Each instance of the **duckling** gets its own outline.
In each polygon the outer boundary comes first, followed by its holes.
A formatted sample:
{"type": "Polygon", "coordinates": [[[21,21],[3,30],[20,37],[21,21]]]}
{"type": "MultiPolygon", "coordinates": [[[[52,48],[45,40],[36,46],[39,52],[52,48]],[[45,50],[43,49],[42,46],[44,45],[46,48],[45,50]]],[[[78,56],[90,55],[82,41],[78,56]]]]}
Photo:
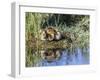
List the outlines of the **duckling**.
{"type": "Polygon", "coordinates": [[[61,33],[56,29],[52,27],[49,27],[41,31],[41,40],[49,40],[47,41],[60,40],[61,38],[61,33]]]}
{"type": "Polygon", "coordinates": [[[60,32],[58,30],[55,36],[55,40],[60,40],[62,37],[60,32]]]}
{"type": "Polygon", "coordinates": [[[46,34],[45,30],[40,30],[40,36],[41,34],[40,39],[44,41],[46,40],[46,34]]]}

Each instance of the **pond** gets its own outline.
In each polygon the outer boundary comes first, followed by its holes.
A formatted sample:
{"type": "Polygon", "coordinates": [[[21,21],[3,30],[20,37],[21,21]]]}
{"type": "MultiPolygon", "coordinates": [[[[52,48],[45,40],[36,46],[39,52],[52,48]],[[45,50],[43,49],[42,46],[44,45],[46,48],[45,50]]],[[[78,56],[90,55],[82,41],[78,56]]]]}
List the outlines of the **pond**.
{"type": "Polygon", "coordinates": [[[89,62],[89,49],[87,48],[82,48],[84,49],[78,48],[77,48],[73,50],[72,51],[68,49],[55,49],[45,50],[41,50],[40,52],[41,56],[40,54],[41,59],[34,65],[33,63],[34,66],[42,67],[43,66],[57,66],[72,65],[82,65],[89,64],[90,60],[89,62]]]}

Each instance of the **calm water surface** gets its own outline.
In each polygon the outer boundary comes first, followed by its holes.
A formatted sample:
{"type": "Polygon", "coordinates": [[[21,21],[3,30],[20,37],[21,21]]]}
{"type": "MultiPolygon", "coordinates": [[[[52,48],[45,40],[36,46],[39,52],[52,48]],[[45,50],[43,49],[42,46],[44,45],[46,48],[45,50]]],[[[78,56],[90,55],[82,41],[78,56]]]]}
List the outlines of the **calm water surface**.
{"type": "Polygon", "coordinates": [[[44,57],[46,58],[42,58],[36,65],[37,66],[55,66],[70,65],[78,65],[89,64],[89,49],[82,49],[78,48],[73,51],[70,51],[66,49],[60,50],[54,50],[48,51],[48,53],[45,51],[43,51],[45,52],[41,54],[45,54],[44,57]],[[48,54],[49,52],[51,54],[48,54]]]}

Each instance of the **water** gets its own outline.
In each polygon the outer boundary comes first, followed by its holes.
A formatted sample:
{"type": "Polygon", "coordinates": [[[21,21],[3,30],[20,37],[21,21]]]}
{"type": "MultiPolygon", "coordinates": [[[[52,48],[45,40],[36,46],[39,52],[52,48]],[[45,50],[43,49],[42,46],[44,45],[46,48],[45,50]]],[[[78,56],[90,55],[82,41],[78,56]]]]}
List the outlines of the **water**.
{"type": "Polygon", "coordinates": [[[36,63],[36,66],[40,66],[38,67],[45,66],[56,66],[71,65],[78,65],[89,64],[89,49],[84,49],[76,48],[78,49],[74,49],[74,51],[72,51],[65,49],[62,50],[56,49],[49,50],[41,51],[41,60],[36,63]]]}

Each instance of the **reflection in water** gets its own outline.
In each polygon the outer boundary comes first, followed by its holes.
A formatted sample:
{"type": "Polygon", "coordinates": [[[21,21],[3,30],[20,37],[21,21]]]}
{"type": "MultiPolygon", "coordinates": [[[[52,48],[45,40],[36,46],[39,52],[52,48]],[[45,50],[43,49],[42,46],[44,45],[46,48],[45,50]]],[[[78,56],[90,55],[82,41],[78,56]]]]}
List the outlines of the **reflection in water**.
{"type": "Polygon", "coordinates": [[[64,49],[63,50],[55,49],[49,50],[41,51],[41,59],[37,64],[36,62],[36,66],[54,66],[69,65],[78,65],[85,64],[89,64],[89,50],[87,49],[83,50],[83,49],[76,48],[78,49],[75,49],[72,53],[70,50],[64,49]]]}

